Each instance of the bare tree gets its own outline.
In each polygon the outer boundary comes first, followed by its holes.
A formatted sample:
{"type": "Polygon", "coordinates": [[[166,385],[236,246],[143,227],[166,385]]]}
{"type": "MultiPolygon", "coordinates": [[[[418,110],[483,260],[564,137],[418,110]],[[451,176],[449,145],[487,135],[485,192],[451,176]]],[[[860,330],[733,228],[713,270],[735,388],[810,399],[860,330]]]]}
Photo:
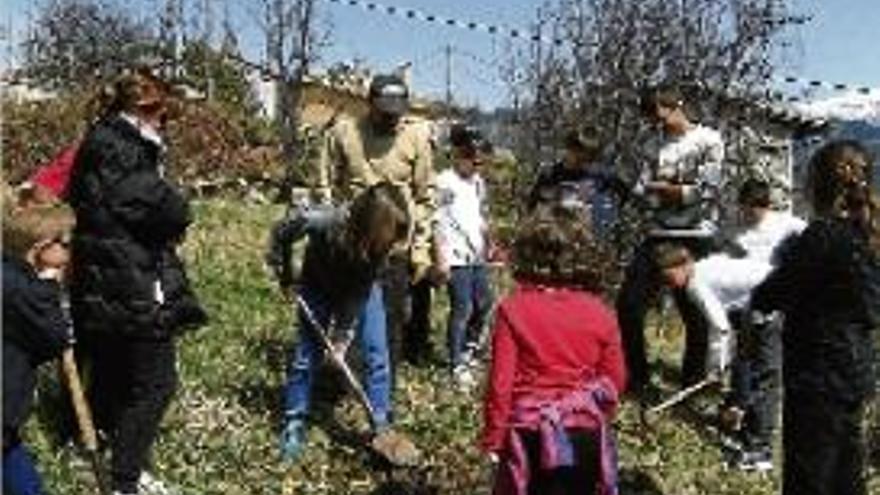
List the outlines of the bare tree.
{"type": "Polygon", "coordinates": [[[167,76],[175,77],[179,76],[183,51],[186,40],[186,33],[184,17],[185,0],[164,0],[164,6],[159,21],[159,35],[162,58],[167,69],[167,76]]]}
{"type": "Polygon", "coordinates": [[[105,75],[114,73],[140,57],[152,52],[155,41],[150,27],[130,16],[129,12],[94,0],[52,0],[41,4],[28,38],[24,44],[24,74],[37,82],[56,89],[65,89],[89,84],[105,75]]]}
{"type": "Polygon", "coordinates": [[[270,73],[277,81],[276,117],[282,145],[282,155],[288,173],[282,188],[282,195],[286,197],[289,192],[290,183],[295,174],[295,168],[300,161],[302,144],[299,134],[301,89],[303,81],[308,74],[311,65],[317,58],[318,49],[326,43],[327,38],[326,33],[322,34],[317,27],[317,15],[315,7],[315,0],[262,0],[262,26],[264,30],[266,43],[266,54],[270,73]]]}
{"type": "Polygon", "coordinates": [[[693,114],[709,121],[719,113],[731,94],[745,95],[763,92],[772,74],[776,41],[787,27],[802,20],[791,15],[787,0],[559,0],[540,9],[533,28],[534,42],[517,89],[524,107],[523,132],[530,137],[528,149],[520,150],[531,164],[544,158],[564,124],[585,121],[597,124],[604,140],[612,146],[623,172],[632,172],[639,162],[639,146],[631,145],[643,140],[646,128],[638,113],[638,96],[642,87],[660,82],[678,84],[685,92],[693,114]]]}
{"type": "MultiPolygon", "coordinates": [[[[804,19],[791,15],[790,0],[552,0],[540,7],[532,27],[530,48],[512,53],[507,78],[515,99],[517,125],[510,130],[516,137],[518,164],[518,187],[531,185],[539,164],[548,162],[558,150],[565,127],[587,123],[596,128],[605,147],[607,159],[621,176],[632,180],[644,164],[653,157],[654,134],[640,112],[639,97],[644,88],[661,83],[677,85],[684,94],[690,116],[722,129],[736,119],[761,117],[758,111],[743,110],[766,90],[773,71],[773,60],[781,48],[780,40],[790,26],[802,23],[804,19]]],[[[641,214],[633,208],[623,208],[616,232],[623,253],[636,238],[641,214]]]]}

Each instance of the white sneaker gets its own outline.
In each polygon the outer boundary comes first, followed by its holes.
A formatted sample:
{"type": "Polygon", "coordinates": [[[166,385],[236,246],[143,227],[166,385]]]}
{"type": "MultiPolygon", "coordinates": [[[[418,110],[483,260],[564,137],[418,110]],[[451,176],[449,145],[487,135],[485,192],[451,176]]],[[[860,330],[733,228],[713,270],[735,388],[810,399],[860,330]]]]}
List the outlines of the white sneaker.
{"type": "Polygon", "coordinates": [[[166,484],[146,471],[143,471],[140,476],[138,482],[138,495],[176,495],[177,492],[173,490],[166,484]]]}
{"type": "Polygon", "coordinates": [[[476,386],[476,379],[471,369],[465,365],[458,365],[453,371],[453,381],[458,389],[464,391],[469,391],[476,386]]]}
{"type": "Polygon", "coordinates": [[[736,464],[736,468],[742,471],[762,473],[773,470],[773,465],[772,452],[768,449],[759,449],[757,450],[744,451],[736,464]]]}

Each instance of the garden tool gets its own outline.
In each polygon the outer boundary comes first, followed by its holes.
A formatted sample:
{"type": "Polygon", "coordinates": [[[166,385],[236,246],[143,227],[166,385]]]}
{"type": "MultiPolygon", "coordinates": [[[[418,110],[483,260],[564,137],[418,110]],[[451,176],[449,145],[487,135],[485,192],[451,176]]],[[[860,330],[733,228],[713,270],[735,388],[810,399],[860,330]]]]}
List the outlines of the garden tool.
{"type": "Polygon", "coordinates": [[[695,394],[710,386],[722,384],[722,378],[718,375],[713,373],[704,379],[677,392],[665,400],[647,409],[643,414],[643,421],[650,424],[656,416],[666,410],[679,404],[695,394]]]}
{"type": "MultiPolygon", "coordinates": [[[[324,350],[330,362],[343,374],[346,384],[354,394],[356,399],[367,413],[371,426],[371,430],[375,432],[377,426],[374,422],[374,410],[361,384],[346,361],[343,353],[337,351],[324,326],[320,323],[308,304],[301,296],[297,295],[296,300],[303,313],[309,322],[315,336],[324,350]]],[[[373,437],[370,445],[373,450],[393,466],[412,466],[419,460],[420,453],[410,440],[401,434],[387,428],[373,437]]]]}
{"type": "Polygon", "coordinates": [[[69,347],[63,352],[60,365],[68,387],[81,436],[81,440],[95,477],[99,495],[109,495],[110,493],[101,465],[97,442],[97,436],[90,409],[84,395],[80,378],[74,356],[73,348],[69,347]]]}

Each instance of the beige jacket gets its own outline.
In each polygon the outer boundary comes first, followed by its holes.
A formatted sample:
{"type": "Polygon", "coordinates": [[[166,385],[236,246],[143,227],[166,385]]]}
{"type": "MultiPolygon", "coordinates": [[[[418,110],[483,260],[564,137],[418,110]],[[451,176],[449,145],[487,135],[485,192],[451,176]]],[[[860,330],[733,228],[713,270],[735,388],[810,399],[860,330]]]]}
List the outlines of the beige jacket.
{"type": "Polygon", "coordinates": [[[327,133],[318,160],[318,173],[317,196],[323,202],[338,202],[351,200],[357,193],[370,186],[383,181],[388,181],[398,185],[407,197],[413,222],[410,236],[409,251],[410,260],[416,273],[422,273],[431,263],[431,220],[435,207],[434,174],[430,131],[426,122],[403,118],[393,135],[380,135],[374,132],[367,116],[357,119],[341,117],[327,133]]]}

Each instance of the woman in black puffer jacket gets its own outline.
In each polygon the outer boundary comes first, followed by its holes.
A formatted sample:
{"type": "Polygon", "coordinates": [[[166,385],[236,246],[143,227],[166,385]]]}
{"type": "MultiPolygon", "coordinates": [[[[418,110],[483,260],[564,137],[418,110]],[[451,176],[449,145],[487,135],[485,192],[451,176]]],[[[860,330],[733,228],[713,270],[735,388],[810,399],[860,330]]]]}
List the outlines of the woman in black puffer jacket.
{"type": "Polygon", "coordinates": [[[203,324],[207,318],[190,287],[176,249],[192,219],[186,200],[164,177],[162,161],[165,147],[159,131],[166,114],[167,86],[144,69],[122,76],[113,87],[113,96],[101,118],[92,126],[77,153],[67,197],[78,217],[73,242],[72,309],[78,337],[92,361],[94,378],[90,393],[98,425],[110,435],[113,490],[123,494],[136,492],[162,417],[177,385],[175,339],[183,330],[203,324]]]}

